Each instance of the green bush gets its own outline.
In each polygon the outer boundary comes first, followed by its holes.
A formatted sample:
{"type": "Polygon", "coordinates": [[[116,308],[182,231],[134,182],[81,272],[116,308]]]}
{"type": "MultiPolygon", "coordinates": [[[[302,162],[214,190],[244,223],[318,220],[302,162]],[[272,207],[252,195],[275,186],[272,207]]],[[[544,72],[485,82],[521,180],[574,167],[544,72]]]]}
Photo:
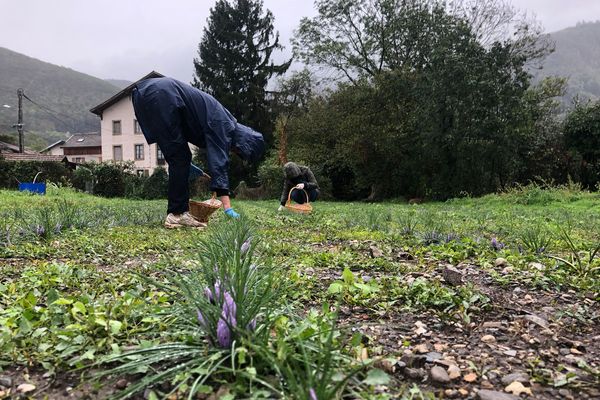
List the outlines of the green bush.
{"type": "Polygon", "coordinates": [[[0,188],[16,189],[19,182],[32,182],[37,175],[36,182],[48,182],[63,183],[70,182],[72,176],[72,172],[65,164],[58,162],[21,161],[8,161],[0,159],[0,188]]]}
{"type": "Polygon", "coordinates": [[[278,165],[272,160],[267,160],[259,167],[258,172],[258,177],[261,184],[264,188],[264,193],[267,198],[277,198],[281,194],[283,178],[283,172],[282,167],[278,165]]]}
{"type": "Polygon", "coordinates": [[[104,163],[97,164],[94,170],[95,182],[94,194],[105,197],[124,197],[127,190],[127,177],[131,175],[131,166],[128,164],[118,164],[110,162],[102,162],[104,163]]]}
{"type": "Polygon", "coordinates": [[[169,178],[166,169],[162,167],[157,167],[154,171],[152,175],[144,181],[143,186],[143,194],[145,199],[155,199],[166,198],[168,191],[168,180],[169,178]]]}

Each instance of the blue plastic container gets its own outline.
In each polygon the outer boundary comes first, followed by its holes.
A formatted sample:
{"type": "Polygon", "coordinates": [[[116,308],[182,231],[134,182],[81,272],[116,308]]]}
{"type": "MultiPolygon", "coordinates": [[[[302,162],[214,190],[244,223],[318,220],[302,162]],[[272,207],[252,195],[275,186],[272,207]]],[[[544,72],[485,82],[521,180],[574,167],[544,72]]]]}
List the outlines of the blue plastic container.
{"type": "Polygon", "coordinates": [[[19,191],[26,191],[37,194],[45,195],[46,191],[46,183],[19,183],[19,188],[18,186],[19,191]]]}

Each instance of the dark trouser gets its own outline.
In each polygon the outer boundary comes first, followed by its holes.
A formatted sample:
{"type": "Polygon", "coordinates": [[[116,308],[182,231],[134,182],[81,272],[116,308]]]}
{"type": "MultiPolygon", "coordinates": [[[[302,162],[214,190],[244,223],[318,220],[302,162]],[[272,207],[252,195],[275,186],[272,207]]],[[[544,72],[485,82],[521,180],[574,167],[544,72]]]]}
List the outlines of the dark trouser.
{"type": "MultiPolygon", "coordinates": [[[[173,112],[174,105],[169,103],[161,104],[160,92],[153,93],[147,98],[140,97],[136,88],[131,95],[136,116],[143,129],[151,127],[154,133],[153,138],[163,154],[168,165],[169,180],[168,189],[168,213],[181,214],[189,210],[189,175],[192,156],[189,146],[184,134],[179,112],[173,112]]],[[[153,143],[147,136],[148,132],[143,131],[148,143],[153,143]]]]}
{"type": "Polygon", "coordinates": [[[181,214],[189,210],[189,173],[192,156],[187,142],[181,143],[171,141],[167,141],[159,137],[157,144],[163,153],[168,166],[169,179],[168,190],[168,213],[181,214]]]}
{"type": "Polygon", "coordinates": [[[307,193],[308,195],[308,199],[312,202],[316,201],[317,198],[319,193],[318,190],[307,190],[309,191],[301,190],[292,190],[291,197],[291,199],[295,202],[299,204],[303,204],[307,202],[307,193]]]}

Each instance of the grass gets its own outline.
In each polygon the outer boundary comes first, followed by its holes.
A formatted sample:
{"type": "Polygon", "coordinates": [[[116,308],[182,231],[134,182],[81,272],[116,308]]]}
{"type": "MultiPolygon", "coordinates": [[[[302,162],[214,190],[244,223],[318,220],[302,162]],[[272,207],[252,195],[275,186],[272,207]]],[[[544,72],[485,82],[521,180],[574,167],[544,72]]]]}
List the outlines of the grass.
{"type": "MultiPolygon", "coordinates": [[[[535,187],[519,188],[505,194],[420,205],[318,202],[311,216],[276,213],[276,201],[235,201],[235,207],[248,217],[262,240],[257,252],[286,279],[286,291],[279,296],[283,311],[277,323],[281,331],[282,317],[290,322],[277,345],[258,348],[253,354],[276,365],[300,398],[310,398],[311,392],[292,379],[295,368],[300,368],[310,381],[319,378],[309,374],[311,361],[320,375],[333,379],[330,371],[318,369],[332,361],[326,354],[335,346],[335,357],[349,357],[358,347],[347,330],[336,331],[319,326],[303,336],[298,329],[308,329],[314,311],[324,319],[327,314],[322,305],[337,303],[352,314],[363,313],[373,320],[433,316],[443,324],[469,326],[484,319],[495,306],[488,291],[516,284],[550,293],[572,293],[595,304],[600,300],[600,195],[569,188],[546,189],[535,187]],[[484,286],[479,280],[456,288],[439,277],[440,264],[461,267],[473,265],[487,280],[484,286]],[[510,269],[494,266],[497,258],[505,258],[510,269]],[[276,348],[296,349],[294,355],[282,356],[276,348]],[[494,238],[503,244],[502,248],[491,245],[494,238]]],[[[55,376],[107,359],[115,360],[128,349],[165,345],[190,339],[175,329],[176,318],[162,317],[179,299],[177,295],[150,284],[147,277],[157,282],[167,282],[171,273],[193,270],[198,264],[198,243],[226,228],[230,222],[219,212],[207,232],[188,230],[167,230],[162,227],[166,202],[97,198],[62,188],[50,187],[46,197],[0,190],[0,367],[10,374],[22,366],[55,376]]],[[[349,367],[356,384],[349,385],[363,397],[414,396],[420,389],[390,382],[373,372],[359,379],[355,367],[349,367]],[[385,382],[385,390],[368,382],[385,382]]],[[[245,361],[244,370],[227,390],[233,395],[245,392],[258,367],[245,361]]],[[[336,398],[338,385],[314,384],[321,397],[336,398]]],[[[207,379],[200,388],[207,393],[218,390],[223,382],[207,379]]],[[[179,379],[179,390],[190,390],[179,379]]],[[[258,385],[262,394],[268,385],[258,385]]],[[[251,342],[244,351],[253,351],[251,342]]],[[[237,360],[239,353],[228,356],[237,360]]]]}

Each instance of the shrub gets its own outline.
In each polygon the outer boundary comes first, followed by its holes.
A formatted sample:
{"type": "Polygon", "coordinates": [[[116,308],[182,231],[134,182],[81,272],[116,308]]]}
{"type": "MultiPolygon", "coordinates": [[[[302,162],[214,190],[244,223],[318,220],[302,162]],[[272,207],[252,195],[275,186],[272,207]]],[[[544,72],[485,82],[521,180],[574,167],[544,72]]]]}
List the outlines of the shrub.
{"type": "Polygon", "coordinates": [[[97,165],[94,170],[94,174],[96,179],[96,184],[94,190],[95,194],[105,197],[124,197],[126,192],[127,175],[130,174],[131,168],[130,164],[118,164],[110,162],[104,162],[97,165]]]}
{"type": "Polygon", "coordinates": [[[59,162],[21,161],[8,161],[0,159],[0,187],[13,189],[18,187],[18,182],[32,182],[34,178],[38,175],[36,182],[44,182],[48,181],[57,182],[61,182],[70,181],[73,172],[64,164],[59,162]]]}
{"type": "Polygon", "coordinates": [[[164,198],[167,196],[168,188],[168,180],[169,178],[166,169],[162,167],[157,167],[154,171],[152,175],[144,181],[143,186],[143,190],[144,198],[149,199],[155,199],[164,198]]]}

